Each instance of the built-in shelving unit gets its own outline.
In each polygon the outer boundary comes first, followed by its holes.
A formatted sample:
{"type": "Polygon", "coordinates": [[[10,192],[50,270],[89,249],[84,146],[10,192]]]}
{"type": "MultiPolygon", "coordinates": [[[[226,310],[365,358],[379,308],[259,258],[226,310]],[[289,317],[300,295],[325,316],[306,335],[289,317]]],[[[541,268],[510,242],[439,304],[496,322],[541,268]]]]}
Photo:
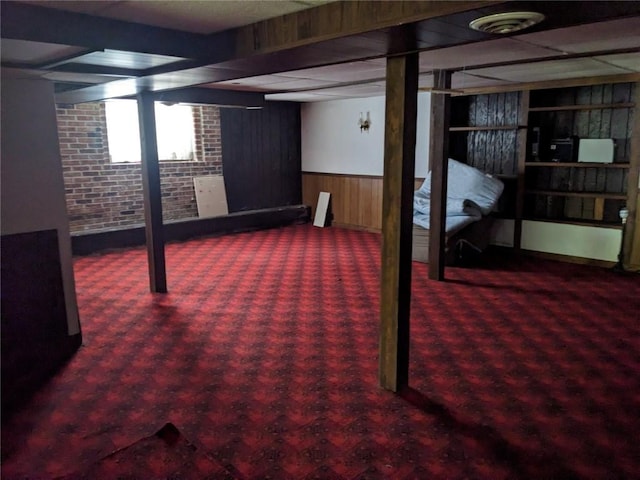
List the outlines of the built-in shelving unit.
{"type": "Polygon", "coordinates": [[[525,164],[524,219],[541,219],[564,223],[574,223],[608,227],[620,223],[619,210],[626,204],[627,196],[628,173],[632,163],[630,148],[633,124],[634,94],[635,85],[631,83],[613,84],[531,91],[529,114],[529,132],[536,128],[539,133],[536,138],[539,143],[537,148],[538,156],[533,155],[533,135],[529,136],[527,144],[527,160],[525,164]],[[551,160],[549,147],[553,139],[561,139],[570,137],[581,139],[613,139],[615,145],[613,163],[555,162],[551,160]]]}
{"type": "Polygon", "coordinates": [[[498,93],[494,90],[452,97],[449,156],[500,178],[505,185],[497,216],[502,219],[500,241],[507,239],[512,227],[514,248],[555,253],[570,257],[574,250],[569,246],[574,240],[581,245],[575,256],[600,255],[599,246],[609,260],[616,257],[619,246],[615,230],[621,230],[628,249],[638,258],[640,231],[637,216],[640,205],[638,197],[640,170],[640,115],[635,106],[640,102],[639,83],[629,83],[627,79],[609,79],[612,83],[598,85],[586,78],[583,87],[576,82],[570,87],[549,88],[548,84],[527,90],[498,93]],[[563,161],[557,161],[558,155],[551,155],[551,140],[573,138],[574,153],[579,150],[579,139],[612,139],[615,145],[613,157],[591,162],[579,162],[576,154],[563,161]],[[633,221],[623,230],[619,214],[621,208],[627,206],[633,221]],[[581,248],[585,245],[599,245],[595,249],[581,248]],[[572,226],[590,227],[581,230],[572,226]]]}

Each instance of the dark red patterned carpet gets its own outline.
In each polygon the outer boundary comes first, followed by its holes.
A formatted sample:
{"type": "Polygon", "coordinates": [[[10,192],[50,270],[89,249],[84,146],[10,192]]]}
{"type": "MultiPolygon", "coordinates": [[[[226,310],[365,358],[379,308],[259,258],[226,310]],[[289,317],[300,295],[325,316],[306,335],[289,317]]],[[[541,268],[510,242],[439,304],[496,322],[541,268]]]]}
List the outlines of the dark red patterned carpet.
{"type": "Polygon", "coordinates": [[[151,435],[170,421],[212,467],[202,478],[271,479],[386,479],[639,478],[640,466],[640,277],[622,276],[604,269],[533,259],[487,258],[474,269],[449,268],[447,283],[429,282],[424,264],[414,263],[410,389],[398,396],[377,387],[380,235],[306,225],[167,245],[169,295],[149,294],[144,248],[76,259],[75,270],[85,345],[52,381],[2,428],[3,478],[52,478],[91,468],[99,459],[151,435]]]}

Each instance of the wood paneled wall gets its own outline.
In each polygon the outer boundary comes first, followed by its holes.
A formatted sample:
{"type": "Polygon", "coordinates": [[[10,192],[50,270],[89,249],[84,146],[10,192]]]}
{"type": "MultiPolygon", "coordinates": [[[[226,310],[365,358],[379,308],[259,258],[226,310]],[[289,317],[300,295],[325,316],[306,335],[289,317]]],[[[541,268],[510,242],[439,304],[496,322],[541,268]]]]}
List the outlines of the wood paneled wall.
{"type": "Polygon", "coordinates": [[[452,98],[451,126],[455,129],[450,132],[449,156],[489,174],[513,175],[517,174],[518,156],[518,132],[517,128],[522,112],[522,92],[506,92],[471,96],[462,96],[452,98]],[[456,127],[468,127],[472,130],[455,130],[456,127]]]}
{"type": "Polygon", "coordinates": [[[0,266],[0,281],[2,285],[2,295],[0,306],[2,313],[0,325],[2,332],[0,353],[3,422],[15,408],[22,406],[32,393],[41,388],[48,380],[80,346],[82,339],[80,334],[69,335],[67,320],[67,303],[65,297],[58,237],[58,231],[54,229],[7,235],[2,235],[2,262],[0,266]]]}
{"type": "MultiPolygon", "coordinates": [[[[334,174],[303,172],[302,177],[302,191],[303,203],[310,206],[314,216],[319,193],[323,191],[331,193],[331,210],[333,214],[333,224],[343,226],[373,231],[381,231],[382,205],[382,177],[374,176],[334,174]]],[[[420,187],[425,179],[416,179],[416,189],[420,187]]]]}
{"type": "Polygon", "coordinates": [[[262,110],[252,110],[225,108],[221,110],[222,161],[229,212],[233,212],[301,204],[301,136],[300,105],[292,102],[270,102],[262,110]]]}

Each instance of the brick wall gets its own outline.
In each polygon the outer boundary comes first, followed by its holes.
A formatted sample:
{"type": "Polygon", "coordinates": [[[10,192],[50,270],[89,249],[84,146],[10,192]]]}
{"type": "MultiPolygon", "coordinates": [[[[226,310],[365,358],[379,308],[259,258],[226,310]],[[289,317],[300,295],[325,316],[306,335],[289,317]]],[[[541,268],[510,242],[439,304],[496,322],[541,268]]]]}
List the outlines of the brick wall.
{"type": "MultiPolygon", "coordinates": [[[[88,103],[72,106],[57,107],[57,115],[59,136],[66,192],[67,206],[72,232],[110,228],[115,228],[144,223],[144,218],[140,164],[111,164],[109,155],[104,103],[88,103]]],[[[162,189],[163,219],[170,220],[197,217],[197,212],[192,177],[218,174],[222,174],[222,159],[219,108],[211,106],[198,106],[193,108],[196,146],[196,161],[162,161],[160,165],[162,189]]]]}

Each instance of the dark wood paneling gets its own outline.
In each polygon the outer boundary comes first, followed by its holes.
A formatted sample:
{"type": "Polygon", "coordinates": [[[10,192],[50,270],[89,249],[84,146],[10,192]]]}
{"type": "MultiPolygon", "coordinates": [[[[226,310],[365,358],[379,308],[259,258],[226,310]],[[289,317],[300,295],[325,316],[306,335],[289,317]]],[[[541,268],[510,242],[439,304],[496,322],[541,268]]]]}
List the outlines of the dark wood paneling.
{"type": "Polygon", "coordinates": [[[4,421],[13,409],[26,403],[27,398],[49,378],[77,349],[81,342],[81,334],[69,336],[57,233],[56,229],[2,236],[1,289],[1,327],[2,331],[1,350],[2,413],[4,421]]]}
{"type": "Polygon", "coordinates": [[[269,103],[265,108],[258,110],[234,109],[221,109],[221,126],[223,167],[229,212],[234,212],[257,209],[301,204],[301,144],[300,109],[297,103],[269,103]]]}
{"type": "Polygon", "coordinates": [[[452,126],[488,127],[487,129],[463,132],[455,132],[450,135],[450,147],[451,157],[491,174],[513,175],[517,174],[518,142],[517,129],[495,129],[495,127],[516,127],[521,124],[520,117],[521,92],[509,92],[453,98],[452,126]]]}

